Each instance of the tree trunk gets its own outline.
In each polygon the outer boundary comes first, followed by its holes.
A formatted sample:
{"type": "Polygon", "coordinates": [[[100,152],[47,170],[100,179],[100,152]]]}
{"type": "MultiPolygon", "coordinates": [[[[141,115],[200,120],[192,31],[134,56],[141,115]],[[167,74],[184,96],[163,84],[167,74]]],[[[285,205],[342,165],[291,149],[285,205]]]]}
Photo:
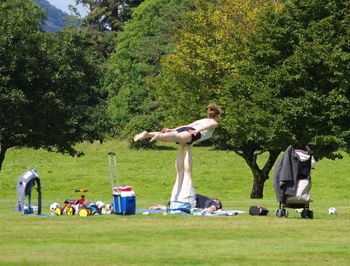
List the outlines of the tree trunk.
{"type": "Polygon", "coordinates": [[[5,144],[1,144],[0,153],[0,170],[1,172],[2,165],[5,158],[5,154],[8,148],[5,144]]]}
{"type": "Polygon", "coordinates": [[[263,197],[264,185],[266,180],[269,179],[269,176],[265,174],[259,169],[251,169],[251,172],[252,170],[254,180],[253,181],[253,185],[252,190],[250,196],[251,199],[262,199],[263,197]]]}
{"type": "Polygon", "coordinates": [[[269,157],[267,161],[262,169],[260,169],[257,163],[257,156],[262,153],[251,149],[245,149],[240,152],[235,152],[237,153],[244,158],[244,159],[249,166],[252,172],[253,176],[253,187],[249,198],[256,199],[263,199],[264,184],[267,179],[269,179],[269,173],[278,157],[280,151],[269,151],[269,157]]]}

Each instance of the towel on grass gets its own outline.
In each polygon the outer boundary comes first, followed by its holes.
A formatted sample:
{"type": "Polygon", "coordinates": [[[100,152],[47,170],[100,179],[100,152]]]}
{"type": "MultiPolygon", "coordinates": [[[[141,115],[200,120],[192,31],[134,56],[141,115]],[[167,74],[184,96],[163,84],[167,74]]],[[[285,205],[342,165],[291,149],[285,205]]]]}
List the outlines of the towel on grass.
{"type": "Polygon", "coordinates": [[[203,209],[193,209],[191,213],[195,216],[234,216],[239,214],[246,213],[245,211],[235,210],[218,210],[213,212],[207,211],[203,209]]]}

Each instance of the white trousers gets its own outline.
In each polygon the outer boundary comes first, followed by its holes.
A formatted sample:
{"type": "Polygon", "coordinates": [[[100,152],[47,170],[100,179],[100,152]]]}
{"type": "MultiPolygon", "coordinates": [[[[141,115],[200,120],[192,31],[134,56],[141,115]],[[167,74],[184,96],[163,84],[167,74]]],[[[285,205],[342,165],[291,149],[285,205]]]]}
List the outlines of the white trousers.
{"type": "Polygon", "coordinates": [[[192,145],[180,144],[177,158],[175,163],[177,176],[176,175],[176,180],[172,190],[170,201],[190,202],[192,208],[194,208],[196,204],[196,193],[192,176],[192,145]]]}

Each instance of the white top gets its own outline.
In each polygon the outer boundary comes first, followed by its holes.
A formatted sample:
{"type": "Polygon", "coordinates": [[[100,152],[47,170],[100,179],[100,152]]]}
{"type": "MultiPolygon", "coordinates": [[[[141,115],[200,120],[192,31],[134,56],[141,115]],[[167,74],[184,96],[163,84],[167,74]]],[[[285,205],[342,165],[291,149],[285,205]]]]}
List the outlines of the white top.
{"type": "MultiPolygon", "coordinates": [[[[303,162],[309,160],[310,156],[307,151],[301,150],[297,149],[299,150],[295,150],[296,154],[298,155],[301,162],[303,162]]],[[[313,156],[312,155],[311,162],[311,166],[314,167],[316,163],[316,162],[313,156]]]]}
{"type": "Polygon", "coordinates": [[[214,129],[210,129],[202,130],[199,129],[204,128],[210,126],[212,123],[212,119],[208,118],[204,118],[196,121],[191,126],[197,130],[200,130],[201,136],[201,138],[197,140],[199,141],[203,141],[210,138],[212,135],[214,131],[214,129]]]}

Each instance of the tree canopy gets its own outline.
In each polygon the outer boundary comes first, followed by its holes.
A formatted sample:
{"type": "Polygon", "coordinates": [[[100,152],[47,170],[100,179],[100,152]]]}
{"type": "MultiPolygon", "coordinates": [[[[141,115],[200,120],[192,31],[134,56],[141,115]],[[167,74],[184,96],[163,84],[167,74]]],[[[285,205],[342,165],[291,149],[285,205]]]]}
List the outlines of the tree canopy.
{"type": "Polygon", "coordinates": [[[178,34],[176,51],[165,58],[158,88],[159,100],[168,112],[168,121],[177,124],[193,120],[209,101],[220,103],[223,109],[223,117],[219,139],[222,148],[230,149],[243,157],[251,169],[254,177],[254,181],[251,198],[263,198],[263,187],[278,156],[288,145],[310,144],[317,159],[326,156],[333,158],[337,157],[339,148],[349,145],[349,41],[349,12],[349,1],[321,1],[291,0],[284,3],[269,1],[229,1],[221,0],[213,4],[202,1],[196,1],[196,10],[187,17],[184,29],[178,34]],[[257,161],[258,156],[266,152],[269,154],[265,163],[260,166],[257,161]]]}
{"type": "Polygon", "coordinates": [[[236,73],[236,64],[245,54],[245,44],[247,37],[254,27],[258,12],[266,5],[266,1],[245,1],[241,0],[229,1],[220,0],[213,3],[209,1],[195,1],[195,11],[186,15],[183,29],[176,34],[176,51],[163,59],[162,72],[159,79],[158,98],[162,106],[167,110],[167,123],[174,125],[188,122],[198,117],[198,111],[203,109],[210,101],[218,101],[222,85],[226,77],[236,73]]]}
{"type": "Polygon", "coordinates": [[[67,152],[72,155],[80,153],[73,148],[77,142],[102,138],[99,121],[104,108],[101,100],[103,96],[98,89],[100,69],[95,63],[84,39],[77,32],[68,30],[57,34],[44,33],[40,29],[41,24],[45,17],[43,11],[30,1],[16,0],[0,2],[0,56],[0,146],[0,168],[4,159],[7,149],[16,146],[24,146],[36,148],[44,148],[51,151],[67,152]]]}
{"type": "Polygon", "coordinates": [[[346,10],[349,4],[331,1],[326,5],[321,4],[322,1],[288,1],[280,11],[271,10],[262,16],[256,31],[251,37],[249,44],[249,56],[244,60],[240,62],[238,79],[234,79],[227,87],[232,95],[225,100],[233,105],[227,104],[228,117],[225,126],[231,134],[231,142],[235,147],[252,140],[263,145],[259,150],[270,150],[274,148],[279,150],[289,144],[309,144],[312,148],[316,157],[321,158],[325,156],[333,158],[339,156],[338,152],[339,148],[344,147],[349,143],[349,90],[343,85],[348,83],[349,71],[349,44],[344,40],[349,39],[348,24],[349,19],[346,10]],[[249,113],[240,111],[235,105],[241,103],[248,101],[244,106],[251,108],[249,104],[257,106],[261,111],[253,112],[257,118],[267,110],[271,109],[271,120],[274,116],[273,123],[262,119],[261,126],[268,125],[266,128],[277,137],[271,143],[269,135],[253,129],[249,123],[243,123],[243,119],[253,121],[249,113]],[[250,134],[255,134],[266,140],[263,142],[250,134]],[[259,96],[257,101],[251,99],[257,92],[259,96]],[[271,95],[264,100],[259,98],[265,94],[271,95]],[[282,124],[270,125],[278,121],[282,124]],[[245,128],[245,132],[237,132],[245,128]]]}

